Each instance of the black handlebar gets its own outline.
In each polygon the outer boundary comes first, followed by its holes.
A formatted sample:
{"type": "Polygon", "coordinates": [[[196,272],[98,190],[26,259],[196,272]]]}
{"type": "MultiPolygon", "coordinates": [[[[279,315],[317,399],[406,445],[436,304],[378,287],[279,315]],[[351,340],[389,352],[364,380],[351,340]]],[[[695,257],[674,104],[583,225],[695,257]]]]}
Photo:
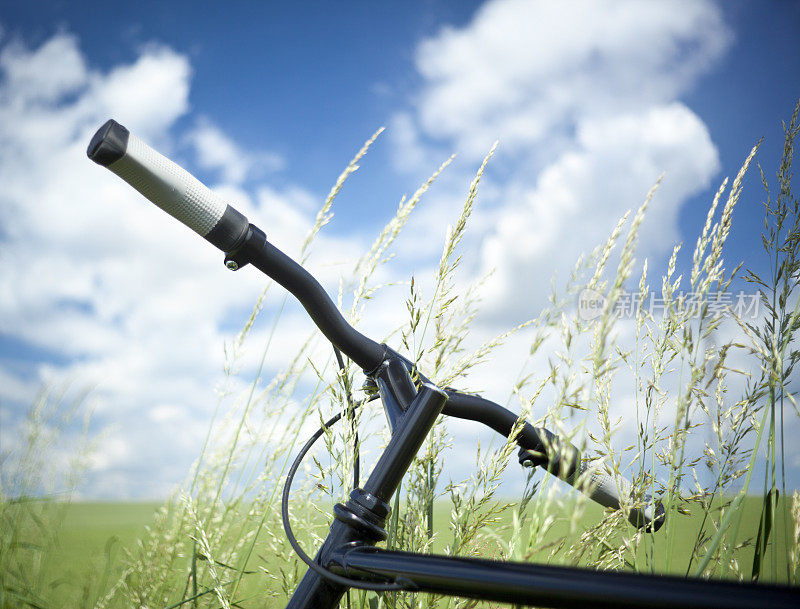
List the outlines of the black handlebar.
{"type": "Polygon", "coordinates": [[[385,358],[385,347],[363,335],[352,327],[344,318],[337,307],[317,280],[304,268],[266,240],[264,233],[251,224],[243,244],[236,251],[228,253],[228,260],[236,260],[236,269],[248,262],[276,281],[298,299],[319,329],[331,343],[345,354],[366,373],[374,372],[385,358]]]}
{"type": "MultiPolygon", "coordinates": [[[[115,121],[109,120],[95,134],[86,150],[89,158],[121,177],[156,205],[188,226],[226,253],[226,266],[232,270],[251,264],[279,283],[297,298],[326,338],[361,368],[368,376],[374,375],[382,364],[390,359],[401,360],[410,374],[413,365],[393,351],[361,334],[348,323],[318,281],[300,265],[268,242],[264,232],[248,222],[247,218],[222,200],[188,172],[144,143],[115,121]]],[[[516,440],[521,450],[520,461],[525,464],[542,466],[560,478],[579,488],[604,505],[617,508],[626,500],[620,499],[630,492],[630,485],[622,481],[618,484],[610,476],[582,468],[580,452],[568,442],[564,442],[547,430],[524,423],[519,430],[516,440]]],[[[480,422],[508,437],[517,422],[517,415],[495,403],[477,396],[447,390],[448,399],[443,411],[446,415],[480,422]]],[[[647,526],[655,519],[656,529],[663,521],[663,514],[653,508],[637,514],[630,512],[631,521],[638,526],[647,526]]],[[[429,380],[414,371],[421,383],[429,380]]]]}

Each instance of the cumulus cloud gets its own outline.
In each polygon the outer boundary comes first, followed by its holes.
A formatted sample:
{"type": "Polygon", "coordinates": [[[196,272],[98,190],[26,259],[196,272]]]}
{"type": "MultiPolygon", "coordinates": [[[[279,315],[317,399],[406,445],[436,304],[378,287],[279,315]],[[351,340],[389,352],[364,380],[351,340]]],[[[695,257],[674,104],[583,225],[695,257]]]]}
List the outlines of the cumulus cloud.
{"type": "MultiPolygon", "coordinates": [[[[74,36],[58,34],[35,49],[11,42],[0,50],[0,184],[0,256],[5,270],[0,277],[0,329],[5,335],[43,354],[29,382],[3,382],[4,410],[12,403],[20,408],[40,382],[58,385],[65,380],[94,386],[97,424],[118,424],[103,444],[104,457],[94,460],[90,488],[101,494],[122,491],[102,480],[137,480],[123,495],[162,496],[167,485],[177,483],[198,452],[216,399],[213,389],[223,370],[225,327],[239,329],[267,280],[251,268],[234,274],[223,268],[221,254],[150,204],[124,182],[86,159],[86,146],[94,130],[109,117],[116,118],[138,136],[168,153],[189,136],[173,134],[175,122],[188,111],[191,68],[187,58],[164,46],[148,45],[134,61],[103,72],[90,68],[74,36]]],[[[301,187],[259,191],[253,196],[230,183],[217,189],[237,207],[277,235],[304,235],[312,225],[317,202],[301,187]]],[[[258,153],[245,153],[208,123],[194,141],[201,166],[219,167],[224,181],[236,182],[266,158],[258,153]],[[210,151],[216,143],[223,146],[215,158],[210,151]]],[[[321,237],[309,263],[314,270],[320,260],[338,259],[354,251],[359,241],[321,237]]],[[[319,275],[335,291],[341,269],[325,265],[319,275]]],[[[266,364],[273,369],[283,364],[289,352],[272,357],[266,364]]],[[[18,376],[0,361],[0,380],[18,376]]],[[[19,421],[19,409],[7,424],[3,434],[11,433],[19,421]]]]}
{"type": "MultiPolygon", "coordinates": [[[[19,403],[30,399],[35,393],[39,387],[39,383],[36,380],[24,379],[18,370],[10,370],[0,366],[0,403],[19,403]]],[[[0,413],[0,417],[4,418],[0,413]]]]}
{"type": "MultiPolygon", "coordinates": [[[[395,159],[399,170],[417,169],[445,149],[455,150],[472,168],[497,138],[501,146],[483,182],[479,205],[483,206],[471,262],[476,273],[497,269],[486,290],[490,316],[518,321],[545,305],[547,288],[554,270],[563,276],[581,253],[587,252],[604,239],[624,212],[639,205],[660,174],[666,175],[643,228],[643,254],[662,255],[679,238],[678,215],[688,198],[707,188],[720,167],[716,149],[702,120],[679,99],[724,53],[732,38],[717,6],[711,2],[656,3],[575,1],[552,3],[535,0],[493,0],[480,7],[471,22],[460,28],[448,26],[419,44],[415,56],[422,87],[407,107],[393,116],[395,159]]],[[[454,215],[430,209],[459,203],[443,198],[427,205],[427,215],[440,218],[454,215]]],[[[431,231],[422,225],[419,234],[431,231]]]]}
{"type": "Polygon", "coordinates": [[[548,278],[556,271],[564,276],[577,258],[606,237],[618,219],[631,207],[638,206],[663,171],[667,176],[655,198],[640,233],[645,251],[658,252],[669,250],[679,240],[678,219],[681,203],[707,186],[719,167],[718,155],[705,126],[683,103],[651,108],[645,112],[598,119],[588,119],[579,125],[575,147],[557,158],[540,173],[535,183],[529,186],[518,182],[510,185],[514,203],[498,210],[496,224],[482,243],[481,266],[484,272],[494,271],[487,287],[488,304],[495,315],[517,318],[533,317],[543,304],[548,278]]]}
{"type": "Polygon", "coordinates": [[[716,6],[709,2],[654,3],[630,1],[574,1],[553,3],[536,0],[497,0],[481,6],[470,25],[460,29],[447,27],[417,47],[416,64],[425,84],[417,103],[419,128],[428,136],[455,139],[458,151],[478,156],[499,136],[505,147],[525,148],[549,138],[557,129],[568,129],[576,119],[640,108],[649,104],[672,100],[685,91],[725,50],[731,37],[716,6]]]}
{"type": "Polygon", "coordinates": [[[273,152],[265,152],[255,153],[244,150],[228,137],[207,119],[199,120],[195,128],[189,133],[188,138],[195,149],[199,166],[205,168],[219,171],[223,180],[239,185],[247,176],[273,172],[282,169],[286,161],[281,156],[273,152]]]}
{"type": "MultiPolygon", "coordinates": [[[[102,73],[88,65],[74,37],[61,33],[34,50],[14,42],[0,50],[0,184],[2,259],[5,271],[0,278],[0,322],[6,334],[66,359],[68,365],[42,364],[37,375],[46,382],[66,377],[98,381],[97,413],[101,420],[122,424],[105,441],[102,458],[95,459],[94,493],[119,496],[138,484],[141,496],[161,494],[184,474],[199,448],[214,402],[212,388],[222,366],[223,326],[239,328],[265,281],[251,268],[232,274],[223,269],[219,253],[143,199],[119,179],[85,159],[85,146],[94,129],[111,115],[165,153],[188,141],[198,167],[218,172],[217,192],[266,230],[273,243],[295,256],[320,204],[303,187],[252,186],[247,180],[281,168],[280,156],[240,146],[209,119],[197,119],[185,134],[174,134],[176,121],[188,113],[192,70],[188,59],[165,46],[145,46],[137,60],[102,73]]],[[[663,253],[679,236],[677,216],[687,198],[706,187],[718,168],[717,151],[704,124],[679,98],[724,52],[731,35],[711,2],[687,2],[679,8],[644,2],[526,2],[506,0],[486,3],[464,28],[446,28],[420,44],[415,57],[423,87],[391,120],[399,170],[433,170],[452,149],[462,153],[462,165],[444,177],[449,192],[463,191],[478,158],[500,137],[499,170],[484,177],[473,229],[465,244],[463,268],[475,276],[497,269],[485,288],[486,314],[468,339],[475,344],[491,337],[499,320],[505,326],[536,313],[544,302],[548,278],[605,237],[623,212],[638,205],[660,173],[667,175],[642,232],[646,252],[663,253]]],[[[423,266],[435,266],[445,222],[458,216],[460,197],[433,190],[410,224],[406,253],[423,266]]],[[[356,228],[349,235],[319,237],[308,268],[335,294],[345,265],[369,244],[356,228]]],[[[273,344],[268,366],[274,366],[314,328],[302,309],[290,305],[275,335],[256,325],[251,344],[273,344]]],[[[495,371],[517,369],[529,346],[521,336],[467,382],[471,388],[489,390],[486,396],[503,402],[512,381],[495,371]]],[[[372,336],[383,337],[403,320],[403,297],[377,294],[359,328],[372,336]]],[[[473,446],[475,425],[453,423],[464,435],[458,447],[473,446]]],[[[29,384],[8,385],[6,395],[18,400],[29,384]]],[[[261,353],[244,353],[241,365],[254,369],[261,353]]],[[[401,270],[380,277],[387,283],[406,278],[401,270]]],[[[12,375],[0,365],[0,380],[12,375]]]]}
{"type": "MultiPolygon", "coordinates": [[[[168,343],[154,347],[153,335],[170,334],[155,324],[172,314],[186,330],[171,346],[180,351],[186,344],[208,355],[221,340],[213,325],[215,307],[225,306],[224,299],[197,299],[204,289],[189,234],[172,233],[169,223],[154,221],[138,196],[86,160],[85,148],[92,131],[111,115],[144,137],[167,140],[166,130],[187,109],[190,71],[187,59],[163,47],[148,47],[135,62],[102,73],[90,69],[74,35],[58,34],[37,48],[28,48],[18,41],[5,46],[0,54],[3,79],[0,88],[0,181],[5,186],[0,194],[3,272],[0,282],[0,316],[3,333],[47,355],[34,372],[34,380],[59,386],[67,378],[79,385],[96,385],[98,420],[122,422],[126,430],[112,433],[108,455],[116,454],[112,447],[131,446],[129,453],[141,458],[140,468],[148,468],[168,443],[158,430],[148,435],[129,435],[137,410],[163,392],[174,392],[168,375],[175,370],[168,343]],[[174,270],[198,277],[193,284],[170,277],[166,267],[174,265],[174,270]],[[160,313],[155,319],[143,321],[141,305],[149,305],[160,313]],[[163,300],[167,296],[188,298],[184,303],[163,300]]],[[[175,386],[187,385],[188,364],[176,378],[175,386]]],[[[203,403],[202,386],[185,393],[203,403]]],[[[19,406],[27,400],[15,390],[12,403],[19,406]]],[[[208,363],[196,361],[201,371],[210,372],[208,363]]],[[[152,489],[140,488],[142,495],[152,494],[152,489]]]]}
{"type": "Polygon", "coordinates": [[[153,45],[148,47],[134,64],[118,67],[97,81],[95,93],[98,105],[108,114],[142,137],[151,138],[158,136],[178,118],[187,112],[191,69],[187,58],[164,46],[153,45]]]}
{"type": "Polygon", "coordinates": [[[28,102],[52,102],[64,95],[74,91],[85,84],[88,77],[88,71],[83,57],[79,51],[74,36],[62,33],[45,42],[36,52],[31,52],[19,43],[9,43],[0,54],[0,68],[4,73],[6,82],[5,95],[12,95],[18,100],[28,102]]]}

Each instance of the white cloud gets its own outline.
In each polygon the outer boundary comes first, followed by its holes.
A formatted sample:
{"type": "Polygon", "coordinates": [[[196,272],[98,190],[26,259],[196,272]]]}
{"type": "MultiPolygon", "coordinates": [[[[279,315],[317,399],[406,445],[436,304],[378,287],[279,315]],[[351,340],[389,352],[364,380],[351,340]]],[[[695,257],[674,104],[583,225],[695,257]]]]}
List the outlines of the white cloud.
{"type": "Polygon", "coordinates": [[[454,139],[460,152],[479,157],[498,136],[506,147],[522,149],[546,140],[556,131],[569,128],[576,118],[641,108],[650,104],[672,100],[687,89],[727,47],[730,36],[717,7],[709,2],[656,3],[631,1],[578,1],[555,3],[532,0],[499,0],[482,5],[471,23],[462,29],[447,27],[418,47],[415,63],[425,83],[417,104],[419,128],[428,136],[454,139]]]}
{"type": "Polygon", "coordinates": [[[130,442],[120,435],[116,435],[113,439],[105,439],[99,449],[93,453],[90,459],[90,467],[95,470],[104,471],[123,466],[130,463],[136,456],[130,442]]]}
{"type": "Polygon", "coordinates": [[[77,47],[77,42],[74,36],[62,33],[50,39],[33,53],[18,43],[10,43],[5,46],[0,54],[0,67],[5,75],[5,84],[3,94],[23,103],[52,102],[67,94],[75,91],[86,83],[88,74],[84,59],[77,47]]]}
{"type": "Polygon", "coordinates": [[[189,107],[188,98],[191,69],[187,58],[164,46],[150,45],[134,64],[118,67],[95,81],[95,103],[109,116],[114,118],[141,137],[149,139],[161,134],[179,117],[186,113],[189,107]]]}
{"type": "Polygon", "coordinates": [[[189,414],[183,406],[172,404],[160,404],[150,409],[148,416],[154,423],[158,424],[166,422],[179,422],[187,420],[189,418],[189,414]]]}
{"type": "MultiPolygon", "coordinates": [[[[186,228],[174,222],[118,178],[87,160],[85,150],[92,132],[111,115],[141,137],[168,150],[174,145],[168,134],[175,120],[187,111],[190,71],[188,59],[165,47],[148,46],[133,63],[117,66],[107,74],[89,69],[74,37],[60,34],[33,50],[18,44],[2,48],[0,96],[0,195],[2,247],[0,251],[4,271],[0,277],[0,323],[5,334],[51,354],[65,365],[39,365],[37,381],[58,385],[65,379],[96,386],[98,424],[119,423],[121,429],[108,436],[108,449],[119,458],[104,465],[121,473],[120,446],[132,457],[125,467],[150,472],[153,486],[134,490],[150,497],[176,478],[159,461],[174,460],[185,470],[196,454],[189,446],[201,443],[207,418],[215,403],[213,389],[222,367],[224,333],[218,329],[232,309],[248,310],[265,282],[254,273],[232,274],[224,269],[220,254],[186,228]],[[199,426],[165,419],[145,430],[135,423],[150,404],[183,404],[199,426]],[[185,437],[181,450],[164,460],[165,451],[177,451],[170,439],[179,428],[185,437]]],[[[7,385],[4,398],[21,407],[33,383],[7,385]]]]}
{"type": "Polygon", "coordinates": [[[431,170],[434,166],[433,156],[420,141],[420,133],[414,122],[414,118],[407,112],[397,112],[392,118],[389,125],[388,136],[393,148],[393,159],[397,168],[403,171],[415,170],[419,168],[431,170]]]}
{"type": "MultiPolygon", "coordinates": [[[[703,122],[677,99],[723,50],[729,35],[713,4],[689,2],[678,10],[651,3],[529,3],[489,2],[464,29],[449,28],[420,45],[417,61],[424,84],[414,104],[393,116],[399,168],[430,171],[446,157],[438,147],[457,149],[466,159],[433,188],[412,220],[399,251],[426,272],[437,262],[445,221],[455,221],[477,159],[500,136],[499,171],[485,176],[461,267],[473,277],[494,266],[498,269],[486,292],[491,319],[478,323],[469,338],[472,346],[492,336],[499,318],[507,328],[514,318],[535,315],[545,297],[550,275],[604,238],[624,210],[637,206],[662,170],[668,173],[642,234],[646,251],[664,252],[678,235],[677,216],[687,197],[705,187],[718,166],[716,150],[703,122]]],[[[176,144],[170,134],[176,120],[187,113],[191,68],[187,58],[165,47],[147,47],[136,61],[104,73],[90,70],[73,37],[60,35],[62,71],[51,93],[38,93],[32,81],[49,77],[48,63],[35,59],[52,41],[33,51],[19,46],[0,54],[6,78],[0,86],[0,169],[4,274],[0,278],[0,321],[4,332],[69,359],[69,365],[43,367],[40,379],[55,381],[65,376],[98,381],[97,412],[102,421],[122,424],[102,445],[107,456],[94,462],[96,492],[108,495],[158,495],[183,476],[200,446],[215,402],[212,390],[222,369],[223,326],[239,328],[266,280],[251,268],[227,273],[218,252],[144,200],[119,179],[85,159],[85,146],[94,128],[111,115],[166,153],[176,144]],[[36,105],[19,103],[23,96],[39,95],[36,105]]],[[[279,158],[239,146],[210,121],[199,120],[187,137],[194,148],[199,166],[219,172],[218,192],[265,230],[273,243],[295,257],[321,203],[301,187],[244,189],[244,180],[278,168],[279,158]]],[[[348,235],[318,237],[307,267],[333,295],[349,263],[369,245],[368,237],[355,231],[348,235]]],[[[521,335],[465,383],[502,403],[527,352],[530,337],[521,335]]],[[[371,336],[384,336],[404,319],[405,286],[394,286],[371,300],[359,328],[371,336]]],[[[301,308],[290,300],[266,361],[270,370],[279,367],[314,327],[301,308]]],[[[256,324],[240,362],[246,375],[256,367],[271,330],[256,324]]],[[[473,450],[477,423],[453,424],[464,434],[456,448],[473,450]]],[[[376,281],[407,279],[406,269],[382,268],[376,281]]],[[[276,309],[284,294],[277,286],[267,297],[266,310],[276,309]]],[[[313,352],[327,358],[328,345],[321,341],[313,352]]],[[[542,374],[548,365],[545,357],[531,364],[542,374]]],[[[17,398],[26,386],[14,385],[6,392],[17,398]]],[[[457,476],[473,465],[459,461],[457,476]]],[[[417,283],[427,290],[430,283],[420,276],[417,283]]]]}
{"type": "MultiPolygon", "coordinates": [[[[677,217],[688,198],[707,188],[719,168],[718,152],[703,121],[679,99],[725,51],[731,36],[716,6],[709,2],[684,3],[679,6],[639,2],[541,2],[495,1],[484,4],[471,22],[460,28],[447,27],[418,46],[416,61],[423,85],[407,107],[394,114],[389,133],[397,169],[417,175],[433,169],[452,150],[460,155],[443,179],[447,190],[430,194],[411,221],[401,254],[419,261],[438,255],[444,225],[456,221],[469,180],[494,140],[500,138],[499,149],[482,180],[470,230],[461,249],[464,283],[495,269],[485,288],[481,315],[464,345],[471,349],[519,321],[536,316],[547,303],[552,273],[559,272],[560,286],[577,257],[604,240],[625,211],[637,208],[662,172],[666,174],[640,232],[640,252],[662,261],[681,236],[677,217]]],[[[514,380],[532,374],[529,390],[550,373],[550,365],[564,349],[557,336],[550,337],[535,358],[526,364],[532,335],[522,331],[459,385],[483,392],[488,397],[504,404],[514,380]]],[[[612,418],[623,416],[619,442],[622,446],[634,431],[632,388],[621,380],[614,387],[612,418]]],[[[495,435],[471,423],[451,421],[457,455],[473,451],[477,438],[487,444],[495,435]]],[[[541,394],[533,417],[542,416],[555,397],[550,387],[541,394]]],[[[630,339],[630,327],[621,322],[616,330],[623,345],[630,339]]],[[[510,481],[520,483],[520,473],[514,465],[509,470],[510,481]]],[[[566,430],[579,426],[579,416],[563,423],[566,430]]],[[[457,466],[454,477],[465,473],[457,466]]],[[[572,371],[580,375],[579,362],[572,371]]]]}
{"type": "Polygon", "coordinates": [[[39,384],[37,380],[25,380],[19,375],[0,367],[0,404],[23,402],[30,399],[39,388],[39,384]]]}
{"type": "Polygon", "coordinates": [[[547,283],[554,271],[564,277],[578,256],[603,241],[626,210],[639,206],[647,192],[663,171],[667,174],[651,205],[640,232],[644,252],[663,252],[679,241],[678,218],[681,203],[709,185],[710,176],[719,170],[718,156],[705,125],[684,105],[676,103],[668,106],[654,107],[642,113],[621,115],[603,119],[588,119],[579,125],[575,148],[561,155],[542,171],[534,185],[510,184],[509,190],[514,202],[499,209],[494,226],[484,241],[481,255],[482,271],[496,270],[487,287],[488,303],[495,315],[510,315],[514,319],[534,316],[544,303],[547,283]]]}
{"type": "Polygon", "coordinates": [[[236,184],[240,184],[245,179],[253,174],[270,173],[284,168],[285,160],[275,152],[266,152],[254,153],[244,150],[229,138],[217,127],[206,119],[200,121],[188,136],[196,151],[199,165],[207,169],[218,170],[223,180],[236,184]]]}
{"type": "MultiPolygon", "coordinates": [[[[470,230],[461,252],[465,282],[495,268],[484,292],[483,311],[467,341],[472,347],[514,323],[536,316],[547,304],[552,274],[557,271],[560,287],[576,259],[604,240],[624,212],[638,207],[662,171],[666,175],[641,228],[638,255],[662,262],[675,242],[680,241],[679,213],[690,197],[707,188],[719,169],[718,152],[703,121],[680,99],[722,57],[733,37],[717,5],[709,1],[675,3],[629,2],[547,2],[515,0],[493,0],[482,5],[468,24],[458,27],[447,26],[418,46],[415,59],[422,87],[389,123],[396,168],[417,175],[432,168],[451,150],[460,154],[445,181],[466,185],[494,140],[500,139],[500,147],[482,181],[470,230]]],[[[492,358],[492,362],[473,373],[466,384],[485,391],[487,396],[502,403],[528,350],[530,337],[522,332],[492,358]]],[[[430,196],[412,223],[413,245],[417,257],[439,253],[423,248],[424,243],[439,243],[440,226],[455,219],[461,202],[452,196],[430,196]]],[[[631,387],[615,387],[613,416],[625,416],[622,437],[631,432],[631,387]]],[[[559,345],[551,339],[527,369],[536,379],[545,378],[559,345]]],[[[475,442],[467,425],[455,424],[465,437],[456,444],[464,451],[475,442]]],[[[544,394],[538,403],[540,417],[550,398],[544,394]]],[[[628,338],[621,323],[621,342],[628,338]]]]}
{"type": "MultiPolygon", "coordinates": [[[[497,269],[486,291],[489,313],[495,319],[519,321],[542,308],[551,276],[557,270],[563,278],[578,256],[604,240],[624,211],[637,207],[662,171],[666,175],[643,228],[642,255],[663,255],[679,237],[678,215],[687,198],[706,188],[719,168],[716,149],[703,122],[679,98],[724,54],[732,36],[717,6],[710,1],[674,3],[579,1],[552,3],[533,0],[493,0],[480,7],[471,22],[460,28],[448,26],[418,45],[415,61],[423,84],[408,108],[397,112],[390,124],[399,132],[392,138],[397,169],[418,171],[444,150],[455,150],[462,160],[452,168],[462,184],[498,137],[501,145],[480,186],[475,234],[463,260],[477,274],[497,269]]],[[[458,202],[444,196],[427,201],[423,213],[440,222],[457,214],[458,202]]],[[[432,221],[414,225],[423,242],[433,232],[432,221]]]]}

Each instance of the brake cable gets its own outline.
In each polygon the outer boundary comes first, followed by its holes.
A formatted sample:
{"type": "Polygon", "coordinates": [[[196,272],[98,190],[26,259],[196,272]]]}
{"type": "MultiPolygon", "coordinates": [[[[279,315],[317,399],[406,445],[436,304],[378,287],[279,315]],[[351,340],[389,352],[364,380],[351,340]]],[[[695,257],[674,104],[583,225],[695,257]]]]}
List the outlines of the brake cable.
{"type": "MultiPolygon", "coordinates": [[[[281,499],[281,514],[283,527],[288,540],[294,551],[306,565],[324,578],[340,585],[375,592],[403,591],[406,587],[397,582],[389,583],[370,583],[341,576],[324,567],[316,562],[303,551],[293,533],[289,518],[289,500],[292,482],[304,458],[316,442],[325,432],[342,418],[342,413],[338,413],[322,425],[309,439],[297,455],[288,472],[281,499]]],[[[367,402],[371,401],[378,396],[372,397],[354,405],[349,390],[346,386],[348,397],[348,418],[354,421],[355,410],[367,402]]],[[[358,487],[358,468],[356,465],[354,475],[354,487],[358,487]]],[[[335,348],[340,367],[344,366],[339,351],[335,348]]]]}

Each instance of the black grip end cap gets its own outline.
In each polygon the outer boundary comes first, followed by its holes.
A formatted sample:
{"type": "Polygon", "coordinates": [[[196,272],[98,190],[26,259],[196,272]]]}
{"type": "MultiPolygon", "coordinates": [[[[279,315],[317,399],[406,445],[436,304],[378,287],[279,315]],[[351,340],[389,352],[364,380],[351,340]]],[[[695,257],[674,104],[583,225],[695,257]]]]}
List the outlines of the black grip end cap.
{"type": "Polygon", "coordinates": [[[111,119],[101,126],[92,138],[87,149],[87,156],[93,161],[101,165],[106,167],[120,159],[125,155],[127,148],[129,136],[129,131],[123,126],[111,119]]]}

